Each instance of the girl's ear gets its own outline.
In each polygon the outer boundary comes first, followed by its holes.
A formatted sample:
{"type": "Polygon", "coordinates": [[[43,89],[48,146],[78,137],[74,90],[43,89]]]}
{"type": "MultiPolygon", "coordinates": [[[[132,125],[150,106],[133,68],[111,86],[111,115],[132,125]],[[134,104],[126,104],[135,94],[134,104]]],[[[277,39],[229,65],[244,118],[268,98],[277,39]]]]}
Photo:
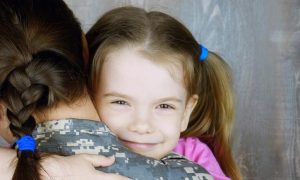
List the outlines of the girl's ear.
{"type": "Polygon", "coordinates": [[[87,70],[88,66],[89,56],[89,52],[88,45],[85,34],[83,32],[82,34],[82,50],[84,65],[85,66],[85,70],[87,70]]]}
{"type": "Polygon", "coordinates": [[[183,118],[181,122],[181,132],[185,131],[187,128],[191,114],[197,103],[199,98],[198,95],[195,94],[193,95],[188,99],[186,107],[184,113],[183,118]]]}

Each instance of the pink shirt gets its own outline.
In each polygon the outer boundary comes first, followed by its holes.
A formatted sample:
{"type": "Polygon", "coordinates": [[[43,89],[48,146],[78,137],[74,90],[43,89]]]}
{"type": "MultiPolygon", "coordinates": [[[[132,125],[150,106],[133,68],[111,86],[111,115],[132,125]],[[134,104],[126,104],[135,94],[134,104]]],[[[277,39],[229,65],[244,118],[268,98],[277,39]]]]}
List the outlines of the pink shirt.
{"type": "Polygon", "coordinates": [[[226,177],[223,172],[214,156],[212,152],[207,145],[201,142],[198,138],[194,137],[188,137],[186,138],[182,138],[178,141],[177,145],[173,151],[184,156],[188,159],[197,163],[202,166],[213,176],[215,180],[230,180],[230,178],[226,177]]]}

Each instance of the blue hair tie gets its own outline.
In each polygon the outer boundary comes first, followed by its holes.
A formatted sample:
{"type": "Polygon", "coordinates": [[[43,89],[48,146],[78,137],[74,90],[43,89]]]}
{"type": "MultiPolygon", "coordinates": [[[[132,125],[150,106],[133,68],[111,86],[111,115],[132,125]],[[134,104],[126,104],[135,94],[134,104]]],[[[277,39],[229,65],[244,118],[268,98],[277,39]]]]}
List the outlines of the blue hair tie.
{"type": "Polygon", "coordinates": [[[199,47],[201,50],[201,54],[199,56],[199,60],[201,61],[205,61],[208,56],[209,53],[207,47],[206,49],[203,45],[199,45],[199,47]]]}
{"type": "Polygon", "coordinates": [[[17,139],[16,143],[18,146],[19,151],[21,151],[21,152],[25,150],[28,150],[34,152],[35,150],[35,141],[33,137],[32,136],[24,135],[26,136],[22,136],[18,141],[17,139]]]}

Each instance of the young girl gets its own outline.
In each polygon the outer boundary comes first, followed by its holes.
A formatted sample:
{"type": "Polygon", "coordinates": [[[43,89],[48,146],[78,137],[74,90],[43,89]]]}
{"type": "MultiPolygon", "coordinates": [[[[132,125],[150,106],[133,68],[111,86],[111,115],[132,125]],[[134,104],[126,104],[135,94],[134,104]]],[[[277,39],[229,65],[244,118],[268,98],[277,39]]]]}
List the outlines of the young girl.
{"type": "Polygon", "coordinates": [[[183,25],[173,18],[163,13],[157,12],[147,12],[139,8],[123,7],[108,12],[95,24],[87,34],[87,38],[90,50],[90,71],[89,86],[101,119],[105,122],[112,131],[119,137],[121,142],[135,152],[151,157],[161,158],[163,153],[171,150],[181,131],[181,137],[175,151],[206,167],[216,179],[228,179],[223,173],[213,155],[215,155],[226,175],[235,180],[242,179],[232,157],[230,145],[230,136],[233,122],[234,110],[230,70],[227,64],[217,54],[208,51],[196,41],[192,35],[183,25]]]}
{"type": "MultiPolygon", "coordinates": [[[[58,153],[65,155],[77,153],[86,153],[110,155],[115,155],[117,163],[107,168],[101,168],[102,171],[122,174],[131,178],[140,179],[211,179],[210,175],[201,167],[183,158],[171,154],[161,160],[143,157],[122,147],[106,126],[101,123],[86,90],[82,49],[82,34],[79,24],[63,1],[59,0],[1,0],[0,6],[0,100],[6,107],[7,118],[10,122],[9,127],[12,133],[17,139],[16,144],[18,160],[12,179],[41,179],[42,176],[48,178],[66,178],[64,177],[53,177],[40,165],[41,155],[35,150],[37,149],[43,152],[58,153]],[[37,148],[35,145],[34,136],[37,140],[37,148]]],[[[0,170],[2,178],[2,166],[0,170]]],[[[109,178],[117,177],[113,175],[109,178]]]]}

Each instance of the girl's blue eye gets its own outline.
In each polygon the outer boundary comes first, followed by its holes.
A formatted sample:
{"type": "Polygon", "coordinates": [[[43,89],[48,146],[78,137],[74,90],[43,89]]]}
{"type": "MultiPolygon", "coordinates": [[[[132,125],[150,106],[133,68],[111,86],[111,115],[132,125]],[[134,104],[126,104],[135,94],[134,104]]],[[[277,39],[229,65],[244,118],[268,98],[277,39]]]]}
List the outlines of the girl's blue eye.
{"type": "Polygon", "coordinates": [[[159,108],[164,109],[176,109],[174,107],[167,104],[161,104],[160,103],[159,108]]]}

